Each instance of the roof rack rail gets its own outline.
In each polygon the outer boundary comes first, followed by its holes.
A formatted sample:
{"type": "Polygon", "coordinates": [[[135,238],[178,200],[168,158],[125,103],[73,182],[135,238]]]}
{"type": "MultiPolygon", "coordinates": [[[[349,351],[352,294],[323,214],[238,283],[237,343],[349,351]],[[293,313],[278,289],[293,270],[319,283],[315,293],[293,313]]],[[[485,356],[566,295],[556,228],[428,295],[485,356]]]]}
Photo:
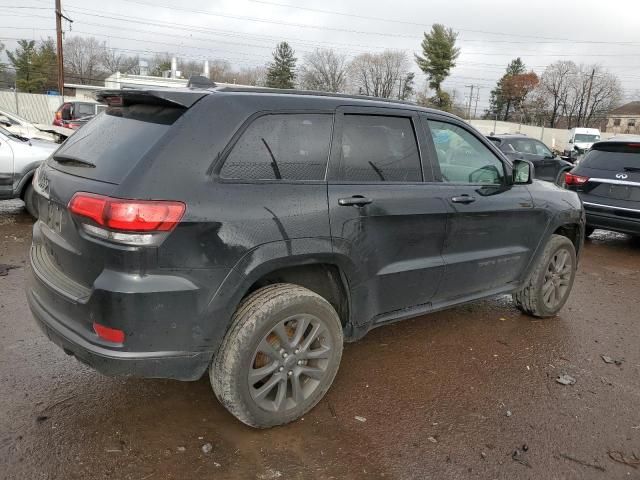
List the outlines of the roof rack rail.
{"type": "Polygon", "coordinates": [[[400,104],[417,105],[415,102],[363,95],[357,95],[319,91],[308,90],[286,89],[259,87],[239,87],[221,86],[215,89],[220,92],[235,92],[258,93],[272,94],[293,95],[324,96],[329,97],[355,99],[375,101],[400,104]]]}

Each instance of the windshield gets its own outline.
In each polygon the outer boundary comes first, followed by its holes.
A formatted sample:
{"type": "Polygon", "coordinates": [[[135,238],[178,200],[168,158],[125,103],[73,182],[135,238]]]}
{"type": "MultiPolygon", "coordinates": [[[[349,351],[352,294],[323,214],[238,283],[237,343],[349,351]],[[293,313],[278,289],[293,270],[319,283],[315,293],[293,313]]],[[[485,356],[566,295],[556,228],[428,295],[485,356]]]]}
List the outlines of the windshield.
{"type": "Polygon", "coordinates": [[[575,134],[574,140],[575,142],[586,143],[594,143],[600,140],[600,135],[590,134],[575,134]]]}

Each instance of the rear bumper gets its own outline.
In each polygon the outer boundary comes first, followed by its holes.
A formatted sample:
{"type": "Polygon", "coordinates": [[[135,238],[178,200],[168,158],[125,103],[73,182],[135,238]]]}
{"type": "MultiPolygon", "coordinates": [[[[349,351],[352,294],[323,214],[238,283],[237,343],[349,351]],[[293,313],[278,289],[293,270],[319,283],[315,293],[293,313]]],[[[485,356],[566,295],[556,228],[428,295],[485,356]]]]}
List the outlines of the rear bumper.
{"type": "Polygon", "coordinates": [[[640,235],[640,210],[635,212],[630,210],[592,204],[588,202],[584,202],[587,225],[590,227],[598,228],[635,235],[640,235]],[[637,215],[639,218],[630,218],[630,215],[637,215]]]}
{"type": "Polygon", "coordinates": [[[202,309],[209,292],[186,279],[167,271],[142,276],[105,269],[90,288],[75,283],[56,267],[35,241],[31,248],[30,265],[26,272],[28,304],[37,322],[49,339],[66,351],[103,374],[187,380],[196,380],[204,374],[212,358],[216,345],[213,339],[226,324],[210,321],[211,316],[202,309]],[[93,322],[124,331],[126,336],[124,344],[114,344],[99,338],[93,330],[93,322]]]}
{"type": "Polygon", "coordinates": [[[68,328],[49,314],[35,292],[28,292],[27,296],[30,308],[39,326],[49,339],[69,354],[101,373],[112,376],[131,376],[153,378],[168,378],[187,381],[199,379],[205,372],[211,359],[211,352],[196,352],[192,353],[174,352],[119,352],[92,344],[68,328]]]}
{"type": "Polygon", "coordinates": [[[168,378],[180,380],[197,380],[204,374],[212,357],[211,352],[144,352],[116,351],[93,343],[79,335],[49,313],[44,305],[42,300],[34,290],[28,290],[27,295],[29,306],[38,325],[50,340],[69,354],[103,374],[114,376],[130,376],[154,378],[168,378]]]}

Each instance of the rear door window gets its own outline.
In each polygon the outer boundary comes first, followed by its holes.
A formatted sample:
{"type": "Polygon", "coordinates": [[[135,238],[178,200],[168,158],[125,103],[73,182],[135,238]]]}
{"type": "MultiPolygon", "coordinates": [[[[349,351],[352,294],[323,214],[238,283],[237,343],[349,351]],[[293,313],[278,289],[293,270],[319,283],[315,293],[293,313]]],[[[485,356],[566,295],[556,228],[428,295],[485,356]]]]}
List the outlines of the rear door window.
{"type": "Polygon", "coordinates": [[[252,122],[242,134],[227,157],[220,173],[221,178],[240,180],[324,180],[328,160],[333,120],[333,114],[272,114],[259,117],[252,122]]]}
{"type": "Polygon", "coordinates": [[[370,182],[422,182],[422,175],[419,151],[411,118],[377,115],[345,114],[342,131],[341,158],[338,180],[347,181],[370,182]]]}
{"type": "Polygon", "coordinates": [[[67,140],[56,153],[50,163],[52,167],[82,177],[119,184],[131,170],[170,128],[186,109],[159,105],[134,104],[128,106],[108,108],[104,114],[95,117],[67,140]]]}

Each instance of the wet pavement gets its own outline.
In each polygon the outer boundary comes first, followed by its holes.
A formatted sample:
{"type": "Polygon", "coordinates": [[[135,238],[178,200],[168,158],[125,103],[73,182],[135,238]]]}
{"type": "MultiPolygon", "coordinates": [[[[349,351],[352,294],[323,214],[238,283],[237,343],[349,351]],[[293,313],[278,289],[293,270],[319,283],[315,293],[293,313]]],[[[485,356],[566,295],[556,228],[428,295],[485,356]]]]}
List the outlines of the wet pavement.
{"type": "Polygon", "coordinates": [[[640,241],[600,230],[587,242],[571,299],[557,318],[541,321],[522,316],[505,296],[373,330],[362,341],[346,346],[341,367],[331,392],[304,419],[287,426],[264,431],[252,430],[236,421],[217,402],[205,377],[196,383],[104,377],[64,354],[41,334],[28,310],[23,287],[25,262],[30,239],[31,221],[18,202],[0,202],[0,479],[339,479],[380,478],[419,479],[499,478],[510,479],[589,479],[640,478],[640,425],[640,241]],[[555,381],[562,373],[572,376],[577,383],[564,386],[555,381]],[[202,452],[205,444],[211,444],[211,453],[202,452]]]}

